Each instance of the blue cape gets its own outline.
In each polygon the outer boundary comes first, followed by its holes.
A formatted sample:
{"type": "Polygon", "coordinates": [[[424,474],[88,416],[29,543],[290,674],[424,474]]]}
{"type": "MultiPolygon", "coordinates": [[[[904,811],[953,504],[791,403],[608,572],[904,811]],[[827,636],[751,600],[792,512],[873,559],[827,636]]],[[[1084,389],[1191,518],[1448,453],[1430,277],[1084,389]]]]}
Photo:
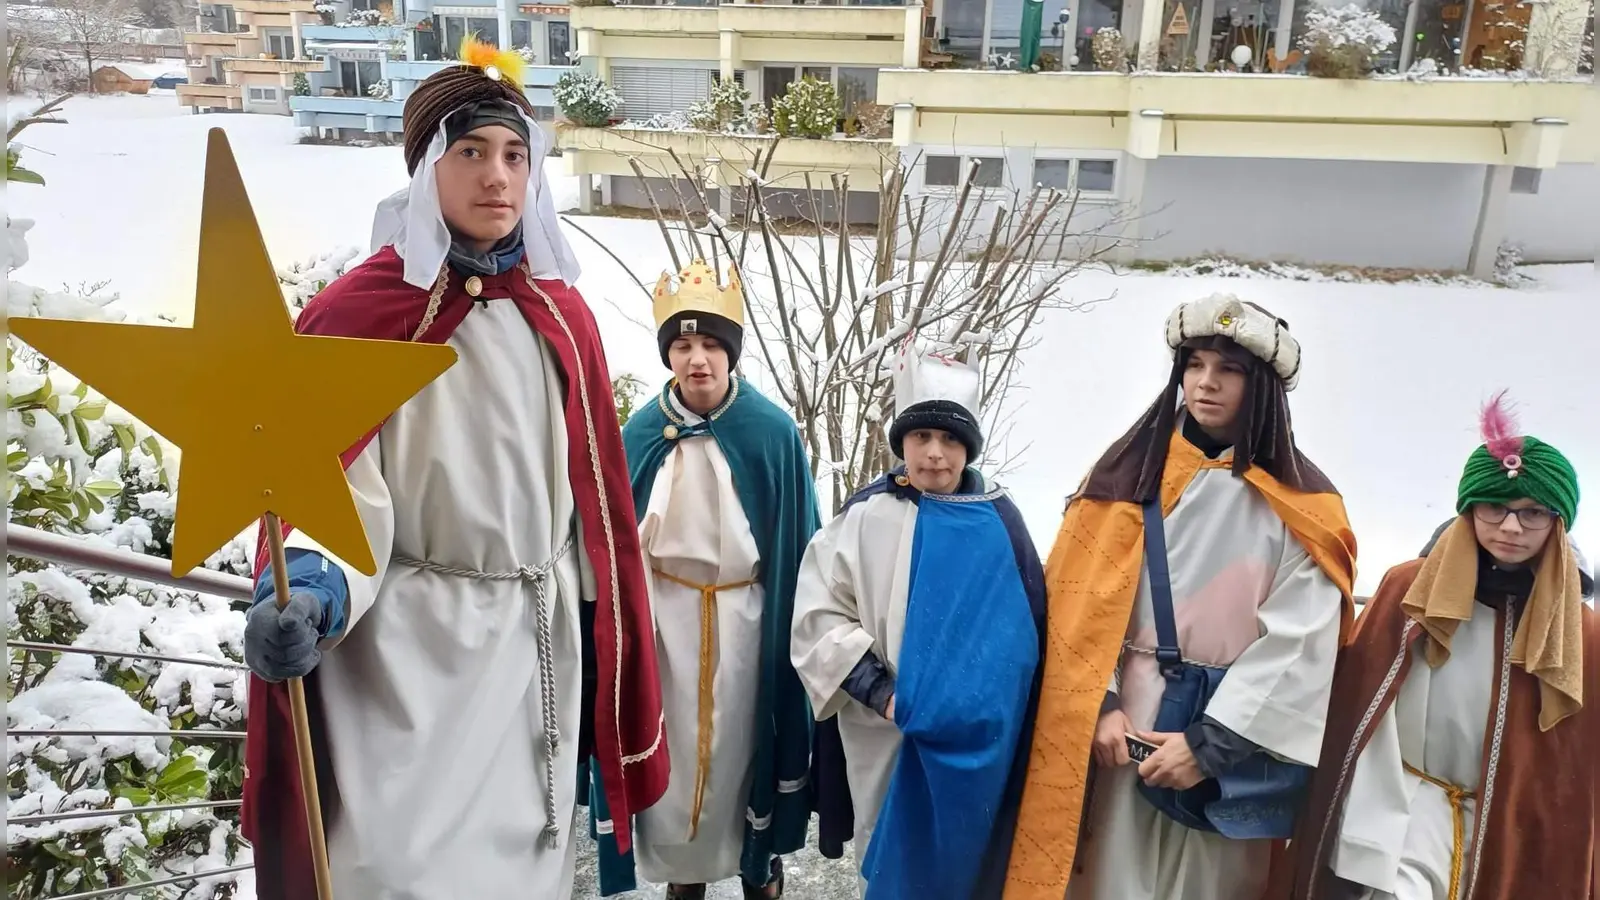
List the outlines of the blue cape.
{"type": "MultiPolygon", "coordinates": [[[[897,469],[860,491],[844,508],[884,492],[920,506],[913,543],[906,625],[898,660],[895,719],[905,738],[863,865],[868,900],[914,897],[997,898],[1003,889],[1037,708],[1045,630],[1045,594],[1042,568],[1017,508],[1003,492],[988,489],[975,471],[969,469],[956,496],[923,495],[904,481],[897,469]]],[[[836,795],[818,806],[826,830],[828,809],[848,808],[844,778],[828,778],[819,789],[836,795]]]]}
{"type": "MultiPolygon", "coordinates": [[[[820,524],[808,456],[793,419],[742,379],[731,379],[728,398],[700,424],[690,427],[671,404],[672,382],[627,420],[623,432],[635,508],[643,514],[662,463],[679,440],[707,436],[716,440],[730,467],[734,485],[760,555],[758,574],[764,597],[759,693],[756,720],[749,724],[758,731],[740,872],[751,883],[764,884],[769,877],[771,856],[794,852],[805,845],[811,798],[805,788],[809,773],[813,715],[806,693],[789,659],[795,583],[803,553],[820,524]],[[749,819],[764,823],[759,829],[749,819]]],[[[601,894],[607,896],[635,888],[631,854],[617,855],[598,782],[598,768],[591,766],[591,832],[600,845],[601,894]]],[[[676,765],[693,765],[693,761],[674,761],[676,765]]]]}

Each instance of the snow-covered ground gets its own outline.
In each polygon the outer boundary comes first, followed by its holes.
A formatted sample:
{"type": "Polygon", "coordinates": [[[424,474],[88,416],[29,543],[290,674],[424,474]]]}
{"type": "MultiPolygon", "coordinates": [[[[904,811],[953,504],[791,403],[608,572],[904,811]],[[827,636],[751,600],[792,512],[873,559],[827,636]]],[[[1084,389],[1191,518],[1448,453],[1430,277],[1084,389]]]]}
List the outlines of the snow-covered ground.
{"type": "MultiPolygon", "coordinates": [[[[1460,285],[1374,284],[1093,272],[1077,277],[1067,291],[1077,301],[1110,298],[1085,312],[1051,312],[1039,343],[1026,357],[1008,451],[1021,454],[1002,480],[1015,492],[1039,544],[1049,546],[1063,501],[1101,450],[1149,403],[1168,371],[1160,327],[1173,305],[1215,291],[1232,291],[1285,316],[1306,350],[1304,377],[1292,397],[1298,439],[1344,492],[1360,545],[1360,588],[1370,591],[1386,568],[1414,554],[1449,509],[1460,464],[1475,444],[1475,410],[1488,395],[1504,386],[1519,401],[1527,429],[1559,445],[1574,459],[1588,496],[1600,493],[1600,405],[1591,394],[1600,329],[1600,278],[1590,265],[1530,268],[1535,283],[1515,290],[1460,285]]],[[[9,190],[10,213],[35,218],[26,280],[44,286],[105,280],[133,307],[186,317],[192,301],[206,130],[226,128],[272,256],[279,265],[341,246],[367,247],[374,204],[407,181],[400,149],[299,145],[289,118],[257,115],[189,115],[169,96],[80,98],[66,104],[64,126],[37,126],[26,132],[25,164],[45,177],[49,186],[9,190]]],[[[663,376],[650,332],[648,297],[621,267],[587,237],[569,227],[568,235],[585,269],[579,285],[595,306],[615,372],[634,372],[653,384],[663,376]]],[[[649,221],[577,217],[571,221],[611,247],[646,285],[669,263],[658,229],[649,221]]],[[[546,163],[559,209],[575,204],[576,182],[555,158],[546,163]]],[[[1600,512],[1588,513],[1576,523],[1579,542],[1600,556],[1600,512]]]]}

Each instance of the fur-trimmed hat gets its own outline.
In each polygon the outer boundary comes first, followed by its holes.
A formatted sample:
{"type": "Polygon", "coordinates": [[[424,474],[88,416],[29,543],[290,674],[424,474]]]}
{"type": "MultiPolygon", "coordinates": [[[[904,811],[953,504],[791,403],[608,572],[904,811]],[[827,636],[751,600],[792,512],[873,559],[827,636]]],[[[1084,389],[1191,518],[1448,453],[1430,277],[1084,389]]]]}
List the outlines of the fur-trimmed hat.
{"type": "Polygon", "coordinates": [[[1290,335],[1287,322],[1257,304],[1244,301],[1233,295],[1219,293],[1180,305],[1168,317],[1165,329],[1166,341],[1175,358],[1187,341],[1205,337],[1226,337],[1269,365],[1284,383],[1285,390],[1292,390],[1297,384],[1301,363],[1301,348],[1296,339],[1290,335]]]}

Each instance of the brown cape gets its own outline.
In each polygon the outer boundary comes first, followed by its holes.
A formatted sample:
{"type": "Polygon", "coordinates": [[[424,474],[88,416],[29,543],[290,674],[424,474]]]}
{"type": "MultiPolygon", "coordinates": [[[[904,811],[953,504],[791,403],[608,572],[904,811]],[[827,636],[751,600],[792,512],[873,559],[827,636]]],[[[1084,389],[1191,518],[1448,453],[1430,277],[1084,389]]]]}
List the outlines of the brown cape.
{"type": "MultiPolygon", "coordinates": [[[[1510,667],[1506,685],[1496,667],[1494,698],[1506,693],[1505,718],[1498,760],[1492,758],[1495,723],[1492,717],[1485,742],[1480,814],[1486,815],[1474,884],[1472,850],[1464,862],[1462,897],[1474,900],[1600,900],[1600,842],[1597,838],[1597,819],[1600,815],[1600,712],[1593,703],[1544,733],[1538,727],[1540,683],[1519,667],[1510,667]]],[[[1404,613],[1401,602],[1425,562],[1417,559],[1389,570],[1338,661],[1322,751],[1307,806],[1298,817],[1295,836],[1274,872],[1267,900],[1316,900],[1338,896],[1329,865],[1354,764],[1414,664],[1413,645],[1427,634],[1404,613]]],[[[1583,609],[1587,697],[1600,697],[1600,614],[1583,609]]]]}

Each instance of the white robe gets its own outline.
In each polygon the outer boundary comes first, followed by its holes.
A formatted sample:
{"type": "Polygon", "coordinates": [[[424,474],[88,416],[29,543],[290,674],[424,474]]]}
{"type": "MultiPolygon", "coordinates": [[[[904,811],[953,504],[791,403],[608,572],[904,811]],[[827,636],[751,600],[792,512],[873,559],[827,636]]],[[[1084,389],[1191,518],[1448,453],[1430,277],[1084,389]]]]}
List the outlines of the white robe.
{"type": "Polygon", "coordinates": [[[824,526],[810,541],[798,574],[791,648],[791,659],[809,695],[819,722],[837,714],[855,815],[853,846],[858,870],[864,857],[898,757],[901,735],[895,724],[852,698],[841,686],[866,651],[871,650],[895,674],[905,624],[917,505],[884,493],[863,500],[824,526]]]}
{"type": "MultiPolygon", "coordinates": [[[[640,872],[648,881],[684,884],[710,883],[738,875],[754,759],[764,594],[759,583],[717,591],[712,662],[712,724],[709,772],[695,838],[689,839],[698,761],[700,656],[702,651],[701,592],[659,576],[657,570],[699,585],[732,585],[756,578],[759,553],[724,455],[714,438],[703,436],[679,440],[657,471],[648,506],[640,519],[640,538],[648,568],[669,754],[673,764],[666,793],[656,804],[637,815],[635,853],[640,872]]],[[[677,412],[691,426],[703,420],[672,397],[677,412]]]]}
{"type": "MultiPolygon", "coordinates": [[[[326,737],[341,806],[326,826],[335,895],[340,900],[439,900],[443,898],[570,898],[574,873],[572,832],[582,680],[579,603],[594,596],[592,571],[583,557],[569,481],[562,378],[555,356],[508,299],[473,308],[450,339],[460,361],[401,408],[347,471],[379,570],[374,578],[343,566],[351,590],[343,635],[325,642],[318,672],[326,737]],[[492,574],[545,565],[570,536],[573,541],[548,580],[545,602],[551,633],[558,749],[553,761],[546,751],[533,583],[523,580],[488,581],[425,570],[398,561],[397,556],[492,574]],[[553,782],[558,836],[546,838],[548,785],[553,782]]],[[[298,530],[286,545],[324,551],[298,530]]]]}
{"type": "MultiPolygon", "coordinates": [[[[1477,795],[1481,785],[1484,744],[1489,723],[1498,647],[1505,638],[1492,610],[1475,604],[1472,617],[1458,626],[1452,638],[1450,659],[1436,670],[1425,661],[1426,639],[1414,643],[1410,672],[1355,764],[1331,863],[1336,875],[1369,888],[1362,896],[1371,900],[1446,900],[1455,863],[1454,813],[1447,791],[1404,769],[1406,765],[1477,795]]],[[[1479,799],[1475,796],[1462,799],[1463,843],[1460,859],[1463,894],[1470,874],[1479,799]]]]}
{"type": "MultiPolygon", "coordinates": [[[[1281,758],[1313,766],[1318,762],[1338,642],[1341,594],[1255,489],[1226,469],[1202,468],[1165,521],[1174,616],[1184,659],[1230,668],[1206,712],[1219,723],[1281,758]]],[[[1137,764],[1098,770],[1079,859],[1084,869],[1070,881],[1069,900],[1234,900],[1258,896],[1265,884],[1271,842],[1234,840],[1178,825],[1139,794],[1137,764]]],[[[1147,573],[1142,575],[1123,653],[1113,685],[1135,730],[1151,730],[1165,685],[1152,652],[1157,642],[1147,573]]]]}

